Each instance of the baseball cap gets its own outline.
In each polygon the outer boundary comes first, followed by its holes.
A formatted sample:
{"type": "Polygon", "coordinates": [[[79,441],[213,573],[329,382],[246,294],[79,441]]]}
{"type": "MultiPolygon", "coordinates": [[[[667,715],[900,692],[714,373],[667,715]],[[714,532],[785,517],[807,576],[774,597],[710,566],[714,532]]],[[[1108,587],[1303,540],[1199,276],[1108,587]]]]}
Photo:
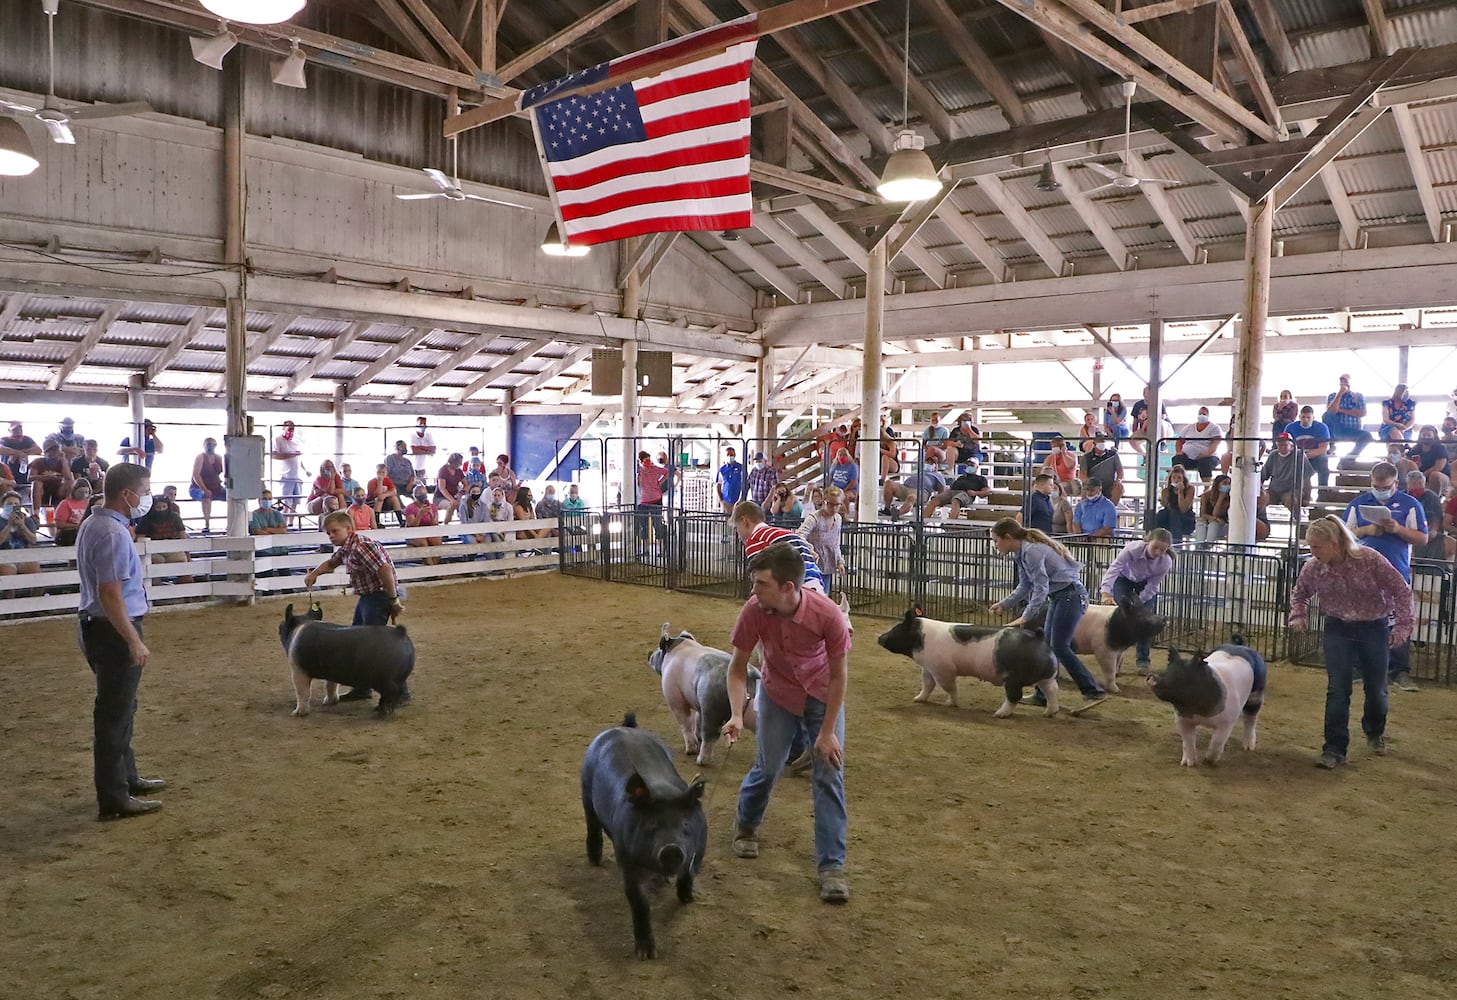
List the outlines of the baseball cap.
{"type": "Polygon", "coordinates": [[[74,427],[74,419],[67,417],[60,420],[60,426],[68,428],[74,427]]]}
{"type": "Polygon", "coordinates": [[[729,455],[736,455],[736,450],[732,446],[725,448],[725,452],[729,455]]]}
{"type": "Polygon", "coordinates": [[[1276,437],[1277,440],[1293,440],[1293,435],[1287,432],[1280,432],[1276,437]]]}
{"type": "Polygon", "coordinates": [[[1106,432],[1099,430],[1094,435],[1094,440],[1107,440],[1109,436],[1106,432]]]}
{"type": "Polygon", "coordinates": [[[145,419],[143,422],[144,427],[155,428],[155,423],[149,419],[145,419]]]}
{"type": "Polygon", "coordinates": [[[754,456],[754,460],[763,460],[766,458],[765,453],[761,452],[756,452],[754,456]]]}

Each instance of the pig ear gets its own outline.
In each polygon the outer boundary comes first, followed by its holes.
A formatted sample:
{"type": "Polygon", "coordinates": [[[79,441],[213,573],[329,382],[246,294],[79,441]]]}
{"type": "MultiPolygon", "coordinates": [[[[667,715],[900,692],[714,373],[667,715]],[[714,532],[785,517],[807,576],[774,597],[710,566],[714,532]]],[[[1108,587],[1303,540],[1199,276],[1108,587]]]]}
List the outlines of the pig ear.
{"type": "Polygon", "coordinates": [[[701,801],[706,787],[706,782],[702,775],[695,775],[690,784],[686,795],[689,801],[701,801]]]}
{"type": "Polygon", "coordinates": [[[851,612],[851,607],[846,592],[842,591],[840,597],[839,608],[847,615],[851,612]]]}
{"type": "Polygon", "coordinates": [[[670,630],[670,622],[663,622],[660,635],[660,641],[668,639],[671,635],[670,630]]]}
{"type": "Polygon", "coordinates": [[[293,618],[293,604],[289,603],[286,607],[285,612],[285,620],[290,622],[293,618]]]}
{"type": "Polygon", "coordinates": [[[912,610],[915,617],[924,617],[924,612],[920,605],[917,604],[913,606],[912,610]]]}
{"type": "Polygon", "coordinates": [[[625,788],[629,800],[636,805],[645,805],[651,802],[651,793],[646,783],[638,773],[634,772],[628,779],[625,788]]]}

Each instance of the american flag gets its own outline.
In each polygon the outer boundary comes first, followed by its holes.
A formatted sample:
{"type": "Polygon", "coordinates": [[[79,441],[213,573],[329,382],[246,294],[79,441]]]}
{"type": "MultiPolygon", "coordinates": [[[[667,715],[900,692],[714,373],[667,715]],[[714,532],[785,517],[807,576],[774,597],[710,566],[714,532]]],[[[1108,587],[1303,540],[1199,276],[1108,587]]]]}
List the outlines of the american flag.
{"type": "Polygon", "coordinates": [[[571,244],[590,245],[648,233],[745,228],[751,224],[749,165],[750,106],[749,80],[758,34],[756,17],[752,15],[583,70],[523,92],[519,106],[530,111],[565,240],[571,244]],[[593,93],[551,100],[554,93],[595,85],[609,76],[625,76],[631,82],[593,93]],[[651,76],[634,79],[633,71],[702,51],[703,58],[651,76]]]}

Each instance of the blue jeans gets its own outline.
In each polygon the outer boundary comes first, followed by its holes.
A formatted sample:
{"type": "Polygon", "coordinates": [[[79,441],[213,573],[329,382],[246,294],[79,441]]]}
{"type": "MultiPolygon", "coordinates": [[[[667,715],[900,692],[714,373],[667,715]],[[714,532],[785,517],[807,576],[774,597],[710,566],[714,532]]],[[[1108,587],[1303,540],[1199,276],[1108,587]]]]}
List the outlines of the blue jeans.
{"type": "Polygon", "coordinates": [[[352,625],[356,626],[367,625],[388,625],[390,612],[394,598],[382,592],[359,595],[355,608],[352,625]]]}
{"type": "Polygon", "coordinates": [[[1365,701],[1361,728],[1368,739],[1382,736],[1386,727],[1387,709],[1387,676],[1390,630],[1386,621],[1353,622],[1327,617],[1324,624],[1323,649],[1328,679],[1325,712],[1323,751],[1345,759],[1349,743],[1349,717],[1354,675],[1358,669],[1362,676],[1365,701]]]}
{"type": "Polygon", "coordinates": [[[1102,696],[1106,693],[1071,648],[1073,635],[1086,609],[1087,592],[1080,580],[1049,595],[1046,604],[1046,615],[1043,627],[1045,637],[1059,662],[1067,671],[1085,697],[1102,696]]]}
{"type": "MultiPolygon", "coordinates": [[[[802,725],[807,728],[811,741],[816,739],[825,720],[826,704],[813,698],[807,699],[802,718],[775,704],[761,687],[757,698],[758,722],[756,760],[741,784],[736,819],[741,826],[757,828],[762,821],[773,786],[789,757],[790,746],[802,725]]],[[[847,817],[842,770],[831,766],[817,753],[813,759],[812,788],[817,869],[840,868],[845,864],[847,817]]],[[[834,723],[834,733],[844,748],[844,709],[834,723]]]]}
{"type": "MultiPolygon", "coordinates": [[[[1138,600],[1146,583],[1134,581],[1121,576],[1114,582],[1112,596],[1119,601],[1131,601],[1138,600]]],[[[1136,644],[1136,662],[1145,664],[1149,663],[1151,658],[1151,640],[1144,640],[1136,644]]],[[[1152,613],[1155,609],[1157,601],[1157,595],[1142,601],[1144,607],[1152,613]]]]}

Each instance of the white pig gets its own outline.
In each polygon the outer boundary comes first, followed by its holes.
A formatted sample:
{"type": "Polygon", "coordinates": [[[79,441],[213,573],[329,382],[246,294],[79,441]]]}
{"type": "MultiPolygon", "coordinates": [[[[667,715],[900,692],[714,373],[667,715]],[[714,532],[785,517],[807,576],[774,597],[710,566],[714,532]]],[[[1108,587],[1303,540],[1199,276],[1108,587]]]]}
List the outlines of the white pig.
{"type": "MultiPolygon", "coordinates": [[[[649,665],[660,675],[664,698],[680,726],[684,740],[685,754],[697,754],[697,764],[710,764],[720,736],[720,730],[731,716],[726,680],[730,654],[701,644],[686,630],[672,637],[669,624],[664,622],[658,646],[649,656],[649,665]]],[[[755,697],[761,673],[751,666],[747,686],[748,702],[744,710],[745,728],[756,732],[757,720],[755,697]]]]}

